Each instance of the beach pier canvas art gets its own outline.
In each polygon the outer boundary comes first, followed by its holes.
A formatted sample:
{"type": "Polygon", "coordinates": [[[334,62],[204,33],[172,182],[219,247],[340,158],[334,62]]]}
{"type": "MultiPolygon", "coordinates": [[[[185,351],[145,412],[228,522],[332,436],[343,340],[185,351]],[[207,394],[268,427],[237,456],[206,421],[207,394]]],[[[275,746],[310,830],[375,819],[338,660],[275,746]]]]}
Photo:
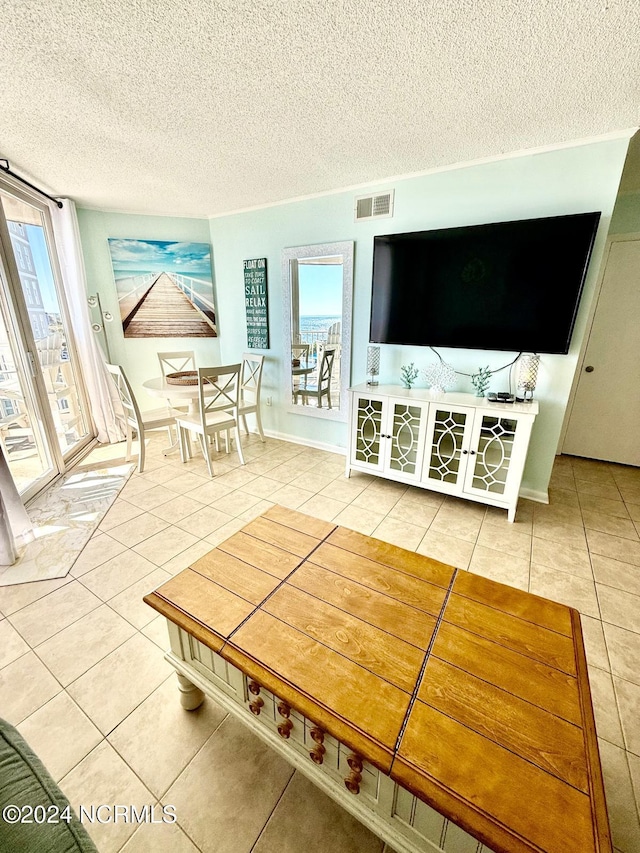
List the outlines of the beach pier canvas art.
{"type": "Polygon", "coordinates": [[[155,337],[217,337],[217,318],[214,304],[210,247],[207,243],[110,238],[108,242],[112,263],[124,336],[128,338],[155,337]]]}

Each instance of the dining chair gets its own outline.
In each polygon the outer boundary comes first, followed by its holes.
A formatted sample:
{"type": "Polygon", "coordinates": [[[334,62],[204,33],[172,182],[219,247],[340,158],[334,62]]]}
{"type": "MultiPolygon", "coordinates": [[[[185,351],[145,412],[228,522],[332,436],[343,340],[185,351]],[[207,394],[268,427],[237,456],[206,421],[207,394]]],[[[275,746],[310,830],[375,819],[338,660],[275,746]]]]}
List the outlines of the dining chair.
{"type": "Polygon", "coordinates": [[[317,385],[307,385],[293,391],[294,397],[301,396],[303,401],[303,405],[307,405],[307,398],[310,397],[317,399],[317,408],[322,408],[322,398],[327,396],[328,408],[332,409],[331,398],[331,378],[335,354],[335,350],[330,348],[325,348],[322,354],[318,376],[317,385]]]}
{"type": "Polygon", "coordinates": [[[260,401],[261,382],[264,360],[264,356],[246,352],[242,356],[242,365],[238,413],[242,420],[245,432],[249,434],[246,415],[255,414],[257,427],[261,441],[265,442],[264,434],[261,420],[260,401]]]}
{"type": "Polygon", "coordinates": [[[121,366],[107,363],[107,368],[113,379],[124,411],[126,424],[126,462],[131,458],[131,453],[133,433],[135,431],[138,437],[139,445],[138,472],[142,473],[144,469],[145,457],[145,431],[167,427],[171,440],[171,428],[176,422],[176,411],[169,407],[165,407],[141,413],[129,382],[121,366]]]}
{"type": "Polygon", "coordinates": [[[292,359],[299,359],[300,361],[304,360],[306,363],[309,358],[309,353],[310,347],[309,343],[299,344],[292,344],[291,348],[292,354],[292,359]]]}
{"type": "MultiPolygon", "coordinates": [[[[208,441],[208,438],[224,432],[228,435],[231,429],[235,429],[236,447],[241,464],[245,464],[242,449],[239,427],[239,408],[241,363],[230,365],[198,369],[199,399],[199,413],[194,415],[177,413],[175,417],[178,428],[182,461],[186,462],[191,454],[189,436],[191,432],[197,434],[210,476],[214,476],[208,441]]],[[[225,448],[229,453],[229,441],[225,448]]]]}
{"type": "MultiPolygon", "coordinates": [[[[167,374],[186,371],[196,371],[196,366],[195,355],[194,351],[172,351],[170,352],[157,352],[158,356],[162,377],[165,382],[167,374]]],[[[175,405],[172,401],[170,396],[167,396],[167,405],[180,411],[187,411],[187,407],[183,405],[175,405]]]]}

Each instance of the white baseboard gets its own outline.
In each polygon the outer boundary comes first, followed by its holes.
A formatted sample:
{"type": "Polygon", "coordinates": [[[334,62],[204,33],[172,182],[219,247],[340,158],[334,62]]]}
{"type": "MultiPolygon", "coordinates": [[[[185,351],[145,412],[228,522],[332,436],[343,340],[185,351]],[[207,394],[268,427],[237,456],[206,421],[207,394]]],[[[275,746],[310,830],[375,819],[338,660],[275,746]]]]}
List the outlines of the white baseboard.
{"type": "Polygon", "coordinates": [[[322,442],[315,441],[310,439],[303,439],[298,436],[291,435],[275,431],[264,429],[265,435],[271,438],[287,441],[296,444],[339,454],[346,456],[346,448],[322,442]]]}
{"type": "Polygon", "coordinates": [[[519,497],[545,504],[549,504],[549,497],[547,491],[541,491],[530,489],[526,487],[522,487],[519,493],[519,497]]]}

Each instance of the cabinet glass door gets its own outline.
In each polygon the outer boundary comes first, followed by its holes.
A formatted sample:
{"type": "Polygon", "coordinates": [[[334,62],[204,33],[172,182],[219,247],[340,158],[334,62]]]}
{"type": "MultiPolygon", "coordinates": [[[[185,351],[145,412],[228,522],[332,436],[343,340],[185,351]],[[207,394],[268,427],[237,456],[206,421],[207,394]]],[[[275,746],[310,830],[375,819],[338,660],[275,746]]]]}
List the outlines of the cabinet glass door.
{"type": "Polygon", "coordinates": [[[427,439],[422,480],[429,482],[432,488],[453,493],[460,491],[460,483],[465,471],[467,454],[463,452],[463,444],[473,419],[473,410],[460,408],[452,409],[432,405],[427,432],[427,439]]]}
{"type": "Polygon", "coordinates": [[[423,447],[420,439],[423,434],[424,413],[427,407],[416,404],[411,404],[398,401],[393,403],[392,412],[390,456],[388,462],[388,470],[401,473],[405,477],[419,478],[421,467],[423,447]]]}
{"type": "Polygon", "coordinates": [[[355,428],[355,441],[353,451],[353,461],[361,464],[363,463],[377,469],[381,469],[383,462],[381,455],[381,437],[383,417],[383,400],[361,397],[356,397],[355,428]]]}
{"type": "Polygon", "coordinates": [[[516,438],[518,419],[506,417],[482,415],[472,440],[473,462],[469,469],[465,490],[478,492],[483,494],[490,493],[503,496],[507,490],[507,481],[516,438]]]}

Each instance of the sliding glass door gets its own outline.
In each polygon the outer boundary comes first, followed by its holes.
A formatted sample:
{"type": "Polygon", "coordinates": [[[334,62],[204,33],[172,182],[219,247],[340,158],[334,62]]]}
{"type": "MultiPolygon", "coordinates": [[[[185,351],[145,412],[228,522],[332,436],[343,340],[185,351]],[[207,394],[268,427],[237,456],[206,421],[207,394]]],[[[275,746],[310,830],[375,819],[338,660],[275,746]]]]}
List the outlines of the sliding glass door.
{"type": "Polygon", "coordinates": [[[0,181],[0,441],[18,488],[26,500],[65,469],[70,460],[91,438],[90,420],[60,279],[48,206],[12,186],[0,181]]]}

